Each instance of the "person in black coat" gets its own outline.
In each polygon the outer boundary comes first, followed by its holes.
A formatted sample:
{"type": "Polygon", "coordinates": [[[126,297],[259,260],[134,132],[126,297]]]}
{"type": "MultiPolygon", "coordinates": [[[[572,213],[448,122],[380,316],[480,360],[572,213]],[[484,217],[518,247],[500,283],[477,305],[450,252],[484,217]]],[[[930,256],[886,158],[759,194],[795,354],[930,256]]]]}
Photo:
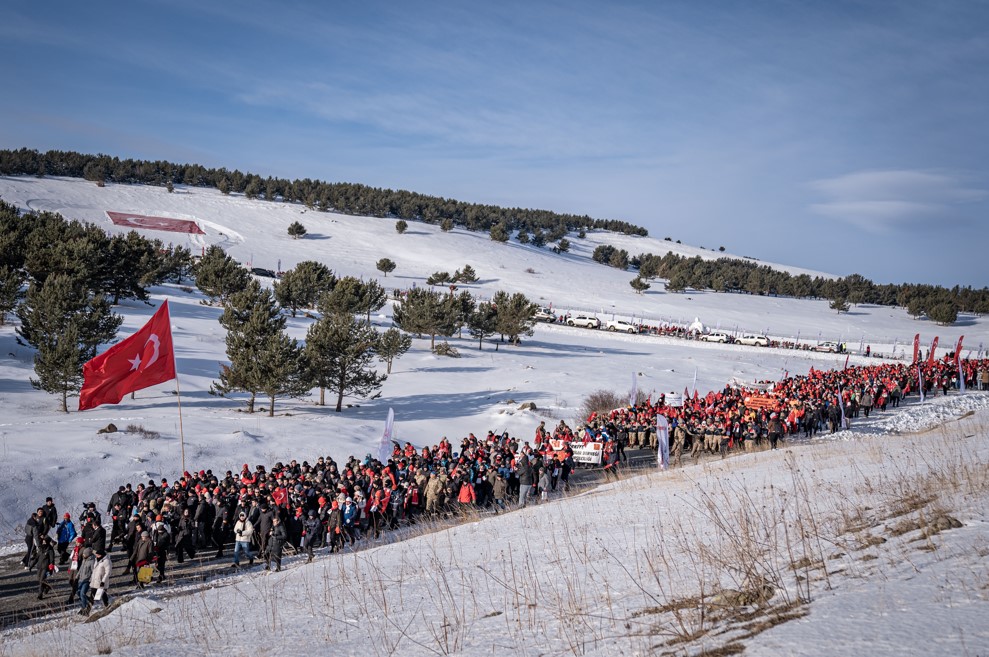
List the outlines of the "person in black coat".
{"type": "Polygon", "coordinates": [[[180,564],[184,563],[184,558],[187,553],[190,559],[195,558],[194,537],[196,529],[194,520],[188,507],[183,510],[183,513],[177,524],[177,530],[174,538],[175,542],[176,561],[180,564]]]}
{"type": "Polygon", "coordinates": [[[44,512],[44,527],[41,534],[48,534],[57,524],[59,519],[57,510],[52,497],[47,497],[44,505],[42,508],[44,512]]]}
{"type": "Polygon", "coordinates": [[[261,558],[266,558],[266,554],[268,550],[268,544],[275,514],[275,512],[269,507],[267,503],[262,503],[258,517],[258,521],[254,523],[256,528],[255,535],[258,540],[258,556],[261,558]]]}
{"type": "Polygon", "coordinates": [[[303,546],[307,553],[309,563],[314,559],[314,549],[321,547],[322,543],[322,538],[325,533],[325,529],[315,510],[309,510],[306,518],[303,522],[303,546]]]}
{"type": "Polygon", "coordinates": [[[27,551],[22,560],[25,569],[31,570],[37,561],[37,552],[41,538],[44,534],[43,530],[44,520],[44,509],[40,507],[26,520],[24,538],[27,551]]]}
{"type": "Polygon", "coordinates": [[[271,560],[275,561],[276,566],[275,570],[280,572],[283,548],[288,540],[288,534],[284,525],[280,517],[276,515],[273,520],[273,523],[268,543],[269,549],[266,559],[265,570],[269,570],[271,560]]]}
{"type": "Polygon", "coordinates": [[[99,552],[106,553],[107,541],[107,534],[106,530],[102,525],[98,524],[96,519],[92,518],[90,522],[93,526],[90,537],[90,542],[87,546],[93,549],[94,554],[99,552]]]}
{"type": "Polygon", "coordinates": [[[42,536],[38,551],[38,600],[44,599],[44,593],[53,591],[53,587],[49,584],[47,580],[53,572],[55,563],[55,554],[53,541],[47,536],[42,536]]]}

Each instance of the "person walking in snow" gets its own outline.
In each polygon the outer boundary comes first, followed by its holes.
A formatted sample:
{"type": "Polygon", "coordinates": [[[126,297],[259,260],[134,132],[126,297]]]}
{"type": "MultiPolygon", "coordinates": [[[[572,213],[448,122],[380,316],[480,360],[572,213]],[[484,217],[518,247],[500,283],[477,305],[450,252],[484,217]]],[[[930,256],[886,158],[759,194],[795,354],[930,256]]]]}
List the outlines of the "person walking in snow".
{"type": "Polygon", "coordinates": [[[250,549],[250,545],[254,532],[254,526],[247,517],[246,513],[242,511],[239,515],[238,520],[234,526],[234,533],[235,543],[232,567],[235,568],[239,567],[241,554],[247,555],[249,561],[249,565],[253,565],[254,557],[250,549]]]}
{"type": "Polygon", "coordinates": [[[51,538],[46,535],[42,537],[38,550],[38,562],[37,566],[38,584],[38,594],[37,599],[42,601],[44,594],[53,590],[51,585],[47,580],[55,573],[55,555],[54,544],[51,538]]]}
{"type": "Polygon", "coordinates": [[[288,541],[288,534],[280,516],[276,513],[273,519],[271,534],[268,543],[269,549],[266,558],[265,570],[270,570],[270,563],[273,559],[276,565],[275,572],[281,571],[282,554],[285,545],[288,541]]]}
{"type": "Polygon", "coordinates": [[[93,602],[100,600],[105,608],[109,607],[109,590],[112,571],[112,562],[108,553],[103,550],[93,550],[96,560],[92,571],[92,575],[90,579],[90,586],[93,602]]]}
{"type": "Polygon", "coordinates": [[[71,518],[71,513],[65,513],[62,521],[60,521],[56,527],[57,542],[57,546],[59,557],[59,564],[64,565],[68,562],[69,558],[68,552],[70,544],[74,542],[76,538],[76,530],[71,518]]]}
{"type": "MultiPolygon", "coordinates": [[[[78,595],[80,606],[79,614],[84,615],[87,613],[91,605],[89,598],[89,592],[94,568],[96,561],[91,548],[86,547],[82,549],[77,572],[76,594],[78,595]]],[[[69,605],[73,601],[70,594],[69,605]]]]}

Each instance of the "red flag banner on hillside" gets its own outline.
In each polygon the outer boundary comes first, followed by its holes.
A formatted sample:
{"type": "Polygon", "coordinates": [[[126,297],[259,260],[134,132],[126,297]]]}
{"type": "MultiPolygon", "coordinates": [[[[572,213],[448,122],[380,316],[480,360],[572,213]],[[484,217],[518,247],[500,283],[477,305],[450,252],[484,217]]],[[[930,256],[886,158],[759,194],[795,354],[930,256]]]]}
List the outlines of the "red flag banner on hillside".
{"type": "Polygon", "coordinates": [[[920,335],[919,333],[915,335],[913,346],[913,363],[917,363],[919,358],[920,335]]]}
{"type": "Polygon", "coordinates": [[[126,394],[174,379],[176,375],[168,306],[166,301],[148,323],[131,336],[84,364],[83,368],[84,382],[80,395],[79,410],[87,410],[103,404],[117,404],[126,394]]]}
{"type": "Polygon", "coordinates": [[[964,336],[961,335],[958,340],[955,351],[955,360],[956,364],[960,364],[963,341],[964,336]]]}
{"type": "Polygon", "coordinates": [[[934,363],[935,358],[935,352],[938,346],[939,336],[935,336],[933,339],[930,347],[927,361],[929,365],[934,363]]]}

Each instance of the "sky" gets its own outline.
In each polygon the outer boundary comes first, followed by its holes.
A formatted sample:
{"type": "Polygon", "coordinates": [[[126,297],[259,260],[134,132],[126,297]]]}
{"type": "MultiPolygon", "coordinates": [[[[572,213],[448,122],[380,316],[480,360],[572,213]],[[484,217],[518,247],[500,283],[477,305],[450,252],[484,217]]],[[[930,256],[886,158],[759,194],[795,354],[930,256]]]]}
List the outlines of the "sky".
{"type": "Polygon", "coordinates": [[[57,0],[45,3],[13,2],[0,5],[0,148],[58,149],[201,164],[281,177],[353,182],[483,203],[577,213],[645,226],[652,235],[841,275],[860,273],[878,282],[989,286],[985,255],[989,239],[989,112],[989,4],[985,0],[832,2],[414,2],[267,2],[207,3],[182,0],[80,3],[57,0]]]}

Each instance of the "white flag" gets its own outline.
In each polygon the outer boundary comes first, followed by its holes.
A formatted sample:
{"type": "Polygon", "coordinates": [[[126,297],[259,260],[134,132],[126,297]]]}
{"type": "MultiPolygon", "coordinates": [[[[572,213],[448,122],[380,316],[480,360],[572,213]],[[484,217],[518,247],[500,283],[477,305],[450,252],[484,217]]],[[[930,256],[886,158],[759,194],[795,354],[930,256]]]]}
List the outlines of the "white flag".
{"type": "Polygon", "coordinates": [[[693,377],[693,381],[691,389],[691,395],[695,394],[696,389],[697,373],[697,369],[695,365],[695,369],[693,377]]]}
{"type": "Polygon", "coordinates": [[[392,443],[392,439],[394,428],[394,411],[390,407],[385,426],[379,445],[378,459],[382,464],[386,464],[391,457],[393,452],[392,443]]]}
{"type": "Polygon", "coordinates": [[[917,368],[918,380],[918,384],[920,395],[920,401],[923,402],[925,401],[924,386],[924,382],[921,370],[919,363],[918,362],[917,368]]]}
{"type": "Polygon", "coordinates": [[[630,392],[629,402],[629,406],[632,407],[636,406],[637,400],[637,377],[636,372],[632,371],[632,386],[630,392]]]}
{"type": "Polygon", "coordinates": [[[661,414],[657,414],[656,419],[656,425],[657,439],[659,448],[658,453],[658,465],[661,470],[667,470],[669,463],[669,424],[667,418],[661,414]]]}

